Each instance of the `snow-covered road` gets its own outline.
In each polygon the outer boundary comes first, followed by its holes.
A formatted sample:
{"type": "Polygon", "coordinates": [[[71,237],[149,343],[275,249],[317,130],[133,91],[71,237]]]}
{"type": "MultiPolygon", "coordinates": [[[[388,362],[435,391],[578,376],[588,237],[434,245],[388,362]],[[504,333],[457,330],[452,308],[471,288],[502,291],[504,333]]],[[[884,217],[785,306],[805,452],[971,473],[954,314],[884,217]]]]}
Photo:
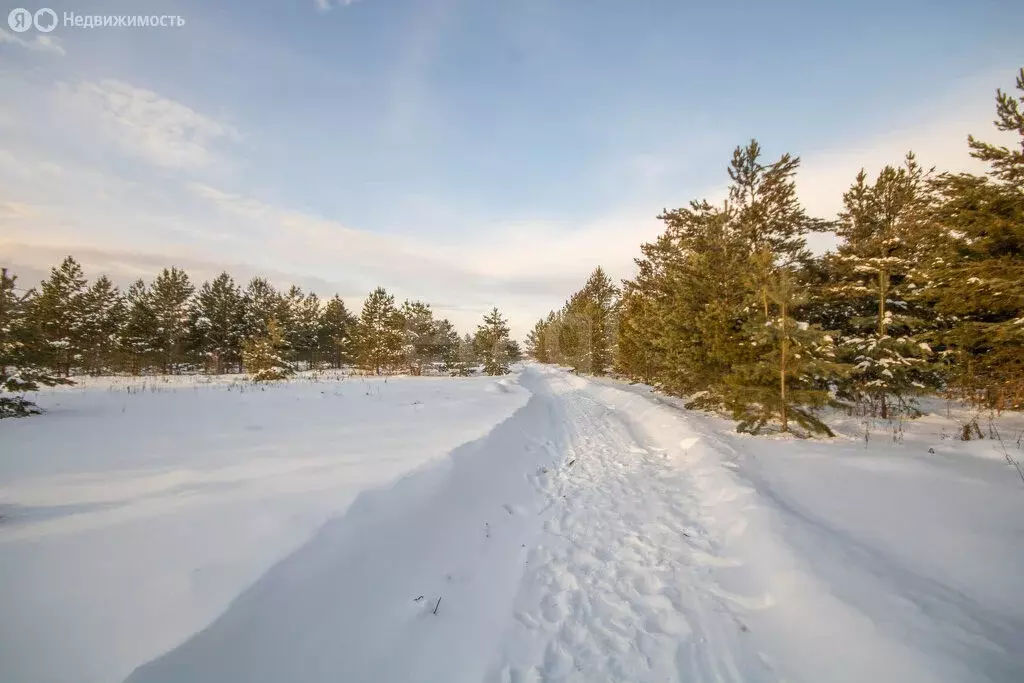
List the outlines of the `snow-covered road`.
{"type": "Polygon", "coordinates": [[[530,554],[526,574],[515,602],[513,623],[501,646],[502,653],[489,681],[739,681],[774,680],[770,666],[757,654],[744,623],[744,612],[770,607],[773,599],[767,594],[734,595],[707,579],[711,569],[736,567],[741,561],[723,554],[704,522],[705,508],[699,493],[701,487],[682,480],[685,470],[674,466],[669,456],[696,443],[693,438],[668,445],[649,436],[641,426],[638,402],[621,411],[592,391],[589,382],[566,374],[540,371],[545,376],[528,378],[534,393],[547,396],[562,428],[557,438],[562,461],[555,473],[544,480],[544,532],[530,554]]]}
{"type": "Polygon", "coordinates": [[[918,445],[865,450],[861,442],[801,442],[738,437],[724,421],[670,406],[640,388],[586,379],[553,368],[529,365],[488,392],[500,402],[475,413],[498,416],[511,405],[503,396],[519,397],[518,409],[441,460],[365,491],[301,547],[270,568],[204,629],[134,671],[130,683],[326,681],[522,682],[529,681],[838,681],[1021,681],[1024,672],[1024,485],[998,460],[920,455],[918,445]]]}

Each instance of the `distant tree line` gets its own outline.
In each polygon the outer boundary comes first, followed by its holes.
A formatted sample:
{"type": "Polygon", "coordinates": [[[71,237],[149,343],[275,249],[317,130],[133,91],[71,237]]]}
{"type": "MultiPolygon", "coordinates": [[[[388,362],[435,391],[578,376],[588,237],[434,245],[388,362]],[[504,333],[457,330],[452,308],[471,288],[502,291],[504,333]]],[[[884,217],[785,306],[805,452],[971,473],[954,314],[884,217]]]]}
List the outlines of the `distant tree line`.
{"type": "MultiPolygon", "coordinates": [[[[1024,98],[998,91],[996,128],[1019,136],[1015,149],[968,138],[971,155],[990,164],[986,176],[923,169],[911,152],[899,166],[887,166],[872,176],[862,169],[844,195],[842,211],[832,221],[809,217],[796,196],[795,179],[800,160],[787,154],[767,163],[756,140],[735,150],[729,169],[729,199],[718,205],[701,200],[661,214],[666,230],[656,241],[643,245],[637,275],[617,289],[599,268],[562,309],[537,322],[526,343],[532,358],[600,375],[611,371],[690,399],[690,405],[729,411],[744,431],[756,432],[773,423],[784,431],[829,432],[815,412],[830,401],[875,416],[915,415],[914,396],[941,390],[979,406],[1000,410],[1024,408],[1024,110],[1024,98]],[[832,230],[840,239],[838,248],[815,258],[805,246],[808,233],[832,230]]],[[[1017,88],[1024,96],[1024,71],[1017,74],[1017,88]]]]}
{"type": "Polygon", "coordinates": [[[479,366],[486,374],[504,374],[521,356],[518,344],[510,339],[508,325],[497,308],[485,316],[475,334],[460,336],[449,320],[436,317],[428,303],[406,300],[400,307],[386,290],[379,287],[369,294],[357,318],[338,295],[325,301],[295,286],[279,292],[265,278],[254,277],[243,289],[225,272],[197,288],[183,269],[164,268],[150,284],[140,278],[123,292],[104,274],[89,283],[79,263],[70,255],[36,288],[25,290],[5,268],[0,276],[0,416],[32,412],[32,407],[21,395],[43,384],[63,383],[74,374],[145,373],[250,373],[255,380],[282,379],[298,369],[357,367],[374,374],[401,372],[418,375],[425,372],[466,375],[479,366]]]}

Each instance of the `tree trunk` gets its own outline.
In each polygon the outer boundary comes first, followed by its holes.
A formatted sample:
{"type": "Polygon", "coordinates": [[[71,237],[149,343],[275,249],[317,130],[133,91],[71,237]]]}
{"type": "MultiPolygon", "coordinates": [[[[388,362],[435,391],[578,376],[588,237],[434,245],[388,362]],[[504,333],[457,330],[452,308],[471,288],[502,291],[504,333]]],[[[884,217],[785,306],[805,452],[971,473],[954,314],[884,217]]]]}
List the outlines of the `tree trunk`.
{"type": "Polygon", "coordinates": [[[788,350],[788,338],[786,335],[786,327],[785,323],[787,312],[785,302],[780,305],[781,311],[781,319],[782,335],[780,353],[780,388],[781,410],[781,432],[788,432],[788,420],[786,386],[787,356],[788,350]]]}
{"type": "Polygon", "coordinates": [[[885,315],[886,309],[885,305],[888,286],[888,274],[883,267],[879,272],[879,309],[878,331],[880,337],[886,335],[885,315]]]}

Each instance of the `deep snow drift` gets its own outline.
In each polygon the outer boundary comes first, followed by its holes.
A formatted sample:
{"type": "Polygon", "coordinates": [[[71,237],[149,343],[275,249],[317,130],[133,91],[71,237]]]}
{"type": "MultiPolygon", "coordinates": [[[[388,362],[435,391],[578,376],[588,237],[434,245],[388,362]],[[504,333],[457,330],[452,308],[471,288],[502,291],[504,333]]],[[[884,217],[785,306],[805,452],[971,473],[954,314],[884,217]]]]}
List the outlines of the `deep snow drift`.
{"type": "MultiPolygon", "coordinates": [[[[304,381],[238,394],[238,387],[174,385],[138,395],[104,385],[51,392],[42,397],[51,414],[0,426],[0,591],[0,680],[105,681],[128,677],[133,683],[319,681],[1024,681],[1024,484],[988,441],[965,443],[947,439],[953,422],[934,416],[904,426],[897,444],[881,428],[866,444],[853,424],[848,437],[825,442],[740,437],[724,421],[680,409],[643,388],[583,379],[552,368],[529,366],[510,378],[304,381]]],[[[1005,445],[1017,456],[1016,432],[1020,416],[1004,421],[1005,445]]]]}

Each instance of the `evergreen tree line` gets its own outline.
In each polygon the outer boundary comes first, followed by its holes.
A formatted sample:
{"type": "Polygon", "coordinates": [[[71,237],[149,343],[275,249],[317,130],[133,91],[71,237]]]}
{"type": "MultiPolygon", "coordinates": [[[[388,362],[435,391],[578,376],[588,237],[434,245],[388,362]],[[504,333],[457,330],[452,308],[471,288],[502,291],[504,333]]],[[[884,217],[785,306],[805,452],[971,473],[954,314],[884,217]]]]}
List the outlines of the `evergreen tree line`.
{"type": "Polygon", "coordinates": [[[756,432],[773,423],[788,431],[831,433],[816,412],[829,402],[882,418],[915,415],[914,397],[940,390],[977,405],[999,410],[1024,408],[1024,110],[1024,71],[1017,74],[1018,97],[998,90],[996,128],[1017,135],[1018,146],[1007,147],[968,137],[971,156],[989,163],[987,175],[942,172],[922,167],[913,155],[872,175],[862,169],[843,196],[843,210],[832,220],[809,217],[797,198],[795,182],[800,160],[787,154],[769,163],[755,140],[735,150],[729,168],[729,199],[718,205],[702,199],[660,215],[666,230],[655,241],[643,245],[636,276],[615,288],[599,268],[562,309],[537,322],[526,343],[529,355],[540,362],[559,363],[599,375],[611,371],[690,399],[690,406],[729,411],[744,431],[756,432]],[[840,238],[838,247],[818,257],[808,252],[807,235],[830,230],[840,238]]]}
{"type": "Polygon", "coordinates": [[[480,366],[486,374],[504,374],[521,356],[518,344],[509,339],[509,327],[497,308],[488,313],[474,335],[460,336],[449,319],[437,318],[428,303],[407,300],[399,306],[384,288],[376,288],[366,299],[359,317],[350,312],[339,295],[325,301],[295,286],[279,292],[265,278],[254,277],[243,289],[225,272],[196,288],[186,272],[175,267],[165,269],[149,284],[140,279],[122,293],[105,274],[89,283],[79,263],[70,255],[36,288],[25,290],[18,285],[16,276],[3,269],[0,275],[0,415],[30,413],[33,407],[18,395],[44,384],[64,383],[73,374],[208,372],[215,374],[249,372],[255,380],[281,379],[298,369],[355,366],[377,375],[391,372],[465,374],[480,366]]]}
{"type": "Polygon", "coordinates": [[[600,266],[593,271],[582,289],[572,295],[560,310],[550,312],[547,317],[537,322],[526,338],[526,351],[529,356],[542,363],[552,363],[570,367],[575,371],[604,376],[612,369],[616,347],[616,334],[619,312],[618,306],[620,291],[600,266]]]}

